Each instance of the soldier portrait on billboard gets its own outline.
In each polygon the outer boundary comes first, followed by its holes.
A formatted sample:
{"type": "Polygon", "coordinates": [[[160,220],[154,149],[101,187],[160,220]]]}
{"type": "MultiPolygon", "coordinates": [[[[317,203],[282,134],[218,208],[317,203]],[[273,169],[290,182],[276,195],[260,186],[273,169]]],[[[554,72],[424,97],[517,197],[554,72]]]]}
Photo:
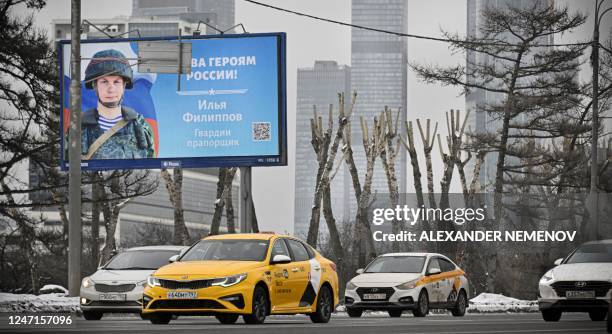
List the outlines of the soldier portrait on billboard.
{"type": "Polygon", "coordinates": [[[97,106],[84,112],[81,119],[82,133],[81,139],[83,160],[100,159],[127,159],[150,158],[155,157],[155,151],[154,132],[150,125],[139,112],[122,104],[126,89],[133,89],[133,76],[132,69],[126,57],[119,51],[112,49],[107,49],[94,54],[85,71],[85,88],[94,90],[97,100],[97,106]]]}

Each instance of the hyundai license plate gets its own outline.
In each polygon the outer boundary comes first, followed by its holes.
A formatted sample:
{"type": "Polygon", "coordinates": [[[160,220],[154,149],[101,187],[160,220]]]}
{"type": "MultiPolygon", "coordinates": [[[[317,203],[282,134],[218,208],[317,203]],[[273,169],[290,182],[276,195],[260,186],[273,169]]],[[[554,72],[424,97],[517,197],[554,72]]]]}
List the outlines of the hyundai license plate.
{"type": "Polygon", "coordinates": [[[171,291],[167,292],[167,298],[170,299],[196,299],[197,297],[197,292],[195,291],[171,291]]]}
{"type": "Polygon", "coordinates": [[[376,294],[364,294],[363,297],[364,300],[377,300],[386,299],[386,294],[384,293],[380,293],[376,294]]]}
{"type": "Polygon", "coordinates": [[[566,297],[569,298],[595,298],[595,291],[566,291],[566,297]]]}
{"type": "Polygon", "coordinates": [[[100,294],[99,296],[99,300],[102,301],[125,301],[126,299],[126,294],[100,294]]]}

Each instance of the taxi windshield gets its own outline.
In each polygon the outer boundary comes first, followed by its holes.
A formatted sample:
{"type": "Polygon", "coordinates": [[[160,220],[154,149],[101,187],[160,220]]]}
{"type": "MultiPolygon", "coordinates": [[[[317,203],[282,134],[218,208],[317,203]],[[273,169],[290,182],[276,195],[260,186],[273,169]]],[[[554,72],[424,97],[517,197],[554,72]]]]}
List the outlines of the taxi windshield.
{"type": "Polygon", "coordinates": [[[269,242],[268,240],[237,240],[226,239],[222,240],[202,240],[192,247],[181,257],[179,261],[255,261],[260,262],[265,260],[267,253],[269,242]]]}
{"type": "Polygon", "coordinates": [[[425,261],[425,257],[421,256],[381,256],[372,261],[367,267],[364,272],[367,273],[421,273],[425,261]]]}

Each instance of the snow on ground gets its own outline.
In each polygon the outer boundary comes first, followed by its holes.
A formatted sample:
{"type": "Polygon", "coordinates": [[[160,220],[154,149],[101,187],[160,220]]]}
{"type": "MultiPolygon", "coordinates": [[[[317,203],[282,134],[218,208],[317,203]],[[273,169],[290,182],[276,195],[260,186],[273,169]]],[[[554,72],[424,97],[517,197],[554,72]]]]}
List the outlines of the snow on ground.
{"type": "Polygon", "coordinates": [[[527,301],[529,300],[521,300],[497,294],[486,293],[483,293],[471,299],[469,303],[468,313],[492,313],[515,312],[539,312],[537,300],[527,301]]]}
{"type": "Polygon", "coordinates": [[[0,293],[0,312],[76,312],[80,310],[79,306],[78,297],[66,297],[66,293],[55,293],[43,294],[38,296],[29,294],[22,294],[0,293]]]}
{"type": "MultiPolygon", "coordinates": [[[[53,293],[37,295],[4,293],[0,293],[0,312],[80,312],[78,297],[67,297],[65,293],[53,293]]],[[[468,313],[507,313],[534,312],[538,311],[537,301],[533,301],[521,300],[497,294],[483,293],[471,299],[469,303],[468,313]]],[[[45,286],[41,291],[52,291],[66,289],[60,286],[45,286]]],[[[346,311],[344,304],[337,307],[337,315],[344,315],[346,311]]],[[[369,315],[380,316],[387,315],[387,312],[380,311],[366,313],[369,315]]],[[[431,310],[431,314],[446,314],[446,311],[431,310]]]]}

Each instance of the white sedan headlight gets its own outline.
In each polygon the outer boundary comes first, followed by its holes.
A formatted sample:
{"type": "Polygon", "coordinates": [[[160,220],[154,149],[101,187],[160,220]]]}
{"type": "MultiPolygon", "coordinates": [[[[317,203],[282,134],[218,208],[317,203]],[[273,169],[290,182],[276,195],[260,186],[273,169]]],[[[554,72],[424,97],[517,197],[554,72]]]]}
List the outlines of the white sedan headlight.
{"type": "Polygon", "coordinates": [[[396,286],[397,289],[404,290],[408,290],[416,288],[416,285],[419,280],[419,278],[412,280],[396,286]]]}
{"type": "Polygon", "coordinates": [[[350,281],[346,284],[346,290],[353,290],[357,289],[357,286],[353,283],[350,281]]]}
{"type": "Polygon", "coordinates": [[[149,287],[161,286],[159,279],[155,277],[151,276],[149,276],[147,280],[147,285],[151,286],[149,287]]]}
{"type": "Polygon", "coordinates": [[[545,284],[550,282],[553,280],[554,280],[553,270],[551,269],[543,275],[543,276],[540,280],[540,284],[545,284]]]}
{"type": "Polygon", "coordinates": [[[217,286],[228,287],[239,283],[246,279],[247,275],[246,273],[242,273],[242,274],[233,275],[231,276],[214,279],[211,284],[213,286],[217,286]]]}
{"type": "Polygon", "coordinates": [[[82,281],[82,287],[86,288],[90,287],[94,285],[94,282],[89,278],[91,277],[85,277],[82,281]]]}

